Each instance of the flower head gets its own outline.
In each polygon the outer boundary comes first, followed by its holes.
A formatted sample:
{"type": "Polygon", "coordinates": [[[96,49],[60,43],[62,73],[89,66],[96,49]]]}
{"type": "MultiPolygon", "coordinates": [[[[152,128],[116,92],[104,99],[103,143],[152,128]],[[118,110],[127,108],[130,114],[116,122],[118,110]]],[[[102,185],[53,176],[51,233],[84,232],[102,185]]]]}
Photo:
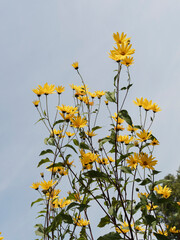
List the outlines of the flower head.
{"type": "Polygon", "coordinates": [[[125,32],[120,33],[122,34],[120,36],[118,32],[116,33],[117,34],[113,33],[113,37],[115,41],[117,44],[128,43],[130,42],[130,38],[125,37],[128,35],[123,33],[125,32]]]}
{"type": "Polygon", "coordinates": [[[139,133],[137,133],[137,136],[140,138],[136,140],[139,140],[141,142],[143,142],[149,139],[150,137],[151,139],[151,132],[148,133],[148,131],[144,130],[139,133]]]}
{"type": "Polygon", "coordinates": [[[65,87],[61,86],[59,86],[54,89],[56,90],[58,94],[60,94],[65,91],[65,87]]]}
{"type": "Polygon", "coordinates": [[[40,189],[39,188],[40,183],[38,182],[34,183],[33,182],[32,186],[29,186],[32,188],[36,190],[40,189]]]}
{"type": "Polygon", "coordinates": [[[166,199],[170,197],[172,190],[171,189],[167,187],[167,184],[164,188],[160,185],[157,185],[159,186],[154,188],[154,189],[158,194],[162,194],[165,199],[166,197],[166,199]]]}
{"type": "Polygon", "coordinates": [[[129,57],[127,56],[121,61],[121,65],[122,64],[128,67],[133,64],[134,64],[134,60],[133,57],[129,57]]]}
{"type": "Polygon", "coordinates": [[[138,164],[139,155],[136,153],[135,152],[133,157],[133,155],[130,155],[128,159],[126,160],[128,165],[126,166],[131,167],[131,169],[136,169],[136,168],[138,164]]]}
{"type": "Polygon", "coordinates": [[[32,102],[36,108],[37,107],[38,107],[40,100],[36,100],[32,102]]]}
{"type": "Polygon", "coordinates": [[[153,165],[154,167],[157,163],[157,160],[153,160],[156,158],[151,156],[153,155],[148,156],[146,153],[141,153],[140,155],[139,153],[139,157],[138,161],[141,167],[150,169],[154,170],[154,169],[153,165]]]}
{"type": "Polygon", "coordinates": [[[139,98],[141,99],[137,98],[136,97],[136,102],[134,99],[133,102],[134,104],[140,107],[142,107],[143,103],[143,97],[139,98]]]}
{"type": "Polygon", "coordinates": [[[78,117],[74,116],[71,120],[72,125],[71,126],[75,128],[82,128],[86,126],[87,126],[87,120],[85,118],[81,118],[81,116],[76,116],[78,117]]]}
{"type": "Polygon", "coordinates": [[[44,181],[40,183],[40,185],[42,189],[47,191],[48,190],[51,188],[52,188],[52,186],[56,184],[56,180],[54,183],[53,180],[46,182],[44,179],[44,181]]]}
{"type": "Polygon", "coordinates": [[[55,85],[50,84],[52,85],[48,85],[48,83],[45,83],[43,88],[41,85],[38,85],[40,91],[44,92],[42,93],[46,95],[54,93],[55,89],[55,85]]]}
{"type": "Polygon", "coordinates": [[[74,68],[75,69],[77,70],[79,67],[79,66],[78,62],[74,62],[72,65],[74,68]]]}

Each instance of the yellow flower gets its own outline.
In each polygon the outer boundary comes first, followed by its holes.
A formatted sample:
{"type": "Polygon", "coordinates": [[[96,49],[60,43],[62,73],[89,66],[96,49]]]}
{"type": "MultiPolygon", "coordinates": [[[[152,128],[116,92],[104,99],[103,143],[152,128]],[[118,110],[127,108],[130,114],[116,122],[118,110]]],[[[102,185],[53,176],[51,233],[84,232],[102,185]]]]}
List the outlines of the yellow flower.
{"type": "Polygon", "coordinates": [[[148,198],[149,194],[145,192],[146,193],[138,193],[138,197],[140,198],[142,196],[146,196],[144,197],[148,198]]]}
{"type": "Polygon", "coordinates": [[[180,230],[178,230],[177,231],[176,226],[172,227],[168,230],[172,233],[180,233],[180,230]]]}
{"type": "Polygon", "coordinates": [[[128,159],[126,160],[128,165],[126,166],[131,167],[131,169],[136,169],[136,168],[138,164],[139,155],[136,153],[135,152],[133,157],[133,155],[130,155],[128,159]]]}
{"type": "Polygon", "coordinates": [[[130,126],[132,125],[128,125],[127,130],[131,132],[134,132],[138,130],[139,129],[133,126],[135,125],[130,126]]]}
{"type": "Polygon", "coordinates": [[[33,101],[34,106],[37,107],[38,107],[40,100],[37,100],[33,101]]]}
{"type": "Polygon", "coordinates": [[[161,108],[159,107],[158,106],[155,102],[153,105],[152,103],[151,110],[155,113],[161,111],[161,108]]]}
{"type": "Polygon", "coordinates": [[[60,94],[65,91],[65,87],[61,86],[59,86],[54,89],[56,90],[58,94],[60,94]]]}
{"type": "Polygon", "coordinates": [[[79,216],[78,218],[73,218],[74,223],[75,225],[83,227],[89,225],[90,223],[90,221],[89,220],[85,220],[83,219],[79,216]]]}
{"type": "Polygon", "coordinates": [[[57,181],[53,182],[53,180],[46,182],[44,179],[44,181],[40,183],[41,188],[44,190],[49,190],[49,188],[50,188],[54,185],[55,185],[57,181]]]}
{"type": "Polygon", "coordinates": [[[96,95],[98,98],[99,100],[104,94],[105,96],[105,92],[101,91],[95,91],[96,95]]]}
{"type": "Polygon", "coordinates": [[[33,182],[32,186],[29,186],[32,188],[36,190],[40,189],[39,188],[40,183],[38,182],[34,183],[33,182]]]}
{"type": "Polygon", "coordinates": [[[157,163],[157,160],[153,160],[156,158],[154,156],[153,158],[151,154],[148,158],[148,155],[145,153],[141,153],[139,156],[138,163],[139,161],[140,166],[143,166],[141,167],[146,168],[154,170],[154,169],[153,165],[154,167],[157,163]]]}
{"type": "Polygon", "coordinates": [[[39,89],[40,90],[46,95],[54,93],[55,89],[55,85],[48,85],[48,83],[45,83],[43,88],[41,85],[38,85],[39,89]]]}
{"type": "Polygon", "coordinates": [[[144,232],[146,230],[140,226],[136,226],[135,229],[138,231],[144,232]]]}
{"type": "Polygon", "coordinates": [[[117,48],[114,47],[114,50],[111,50],[111,54],[116,54],[114,55],[120,58],[120,60],[124,60],[126,57],[131,55],[134,54],[135,50],[136,49],[131,49],[132,45],[131,43],[130,45],[127,43],[122,43],[122,44],[117,46],[117,48]]]}
{"type": "Polygon", "coordinates": [[[158,229],[158,234],[165,235],[163,236],[168,236],[168,233],[166,229],[165,231],[163,230],[164,231],[159,230],[158,229]]]}
{"type": "Polygon", "coordinates": [[[40,89],[36,88],[36,89],[31,90],[39,97],[43,94],[45,93],[41,90],[43,89],[40,89]]]}
{"type": "Polygon", "coordinates": [[[125,37],[128,35],[123,33],[125,32],[123,32],[121,33],[121,37],[117,31],[116,35],[115,33],[113,33],[113,37],[116,43],[119,44],[125,43],[128,42],[129,43],[130,42],[130,38],[125,37]]]}
{"type": "Polygon", "coordinates": [[[143,97],[139,98],[141,99],[137,98],[136,97],[136,102],[134,99],[133,102],[134,104],[140,107],[142,107],[143,103],[143,97]]]}
{"type": "Polygon", "coordinates": [[[121,61],[121,55],[116,55],[115,51],[114,53],[113,50],[110,50],[110,53],[107,54],[109,54],[109,58],[113,59],[114,61],[119,62],[121,61]]]}
{"type": "Polygon", "coordinates": [[[66,133],[69,138],[75,135],[75,133],[67,132],[66,133]]]}
{"type": "Polygon", "coordinates": [[[110,101],[104,101],[107,106],[109,102],[110,101]]]}
{"type": "Polygon", "coordinates": [[[52,191],[46,193],[47,198],[50,199],[51,198],[52,199],[58,197],[58,194],[62,191],[58,189],[58,190],[53,189],[52,191]]]}
{"type": "Polygon", "coordinates": [[[86,131],[88,132],[84,132],[90,137],[92,137],[98,135],[93,132],[95,131],[86,131]]]}
{"type": "Polygon", "coordinates": [[[81,149],[80,152],[81,156],[80,158],[82,165],[84,169],[91,169],[92,167],[92,163],[96,161],[98,157],[98,155],[90,152],[86,153],[81,149]]]}
{"type": "Polygon", "coordinates": [[[171,189],[167,187],[167,185],[163,188],[162,186],[158,185],[158,187],[154,187],[154,189],[158,194],[162,194],[165,199],[166,197],[166,199],[170,197],[172,190],[171,189]]]}
{"type": "Polygon", "coordinates": [[[67,106],[63,104],[61,105],[63,106],[57,106],[57,109],[63,113],[72,114],[73,114],[77,113],[78,107],[68,106],[67,106]]]}
{"type": "Polygon", "coordinates": [[[92,93],[88,91],[88,94],[92,97],[90,98],[94,98],[97,97],[96,93],[92,93]]]}
{"type": "MultiPolygon", "coordinates": [[[[5,237],[0,237],[0,240],[3,240],[4,238],[5,237]]],[[[0,234],[1,236],[1,231],[0,234]]]]}
{"type": "Polygon", "coordinates": [[[149,139],[150,137],[151,139],[151,132],[147,133],[149,132],[144,130],[139,133],[137,133],[137,136],[140,138],[136,140],[138,140],[142,142],[143,142],[149,139]]]}
{"type": "MultiPolygon", "coordinates": [[[[129,225],[125,220],[124,223],[123,222],[119,228],[116,227],[116,231],[119,233],[125,233],[129,232],[129,225]]],[[[131,227],[133,227],[133,224],[131,224],[131,227]]]]}
{"type": "Polygon", "coordinates": [[[115,161],[112,157],[108,157],[109,162],[115,162],[115,161]]]}
{"type": "Polygon", "coordinates": [[[74,62],[72,65],[74,68],[75,69],[77,70],[79,67],[78,62],[74,62]]]}
{"type": "Polygon", "coordinates": [[[108,165],[109,163],[108,159],[106,158],[104,158],[100,159],[102,158],[97,158],[97,160],[96,161],[100,164],[104,165],[108,165]]]}
{"type": "Polygon", "coordinates": [[[149,144],[154,146],[155,145],[159,145],[159,141],[158,140],[154,138],[151,142],[151,143],[149,144]]]}
{"type": "Polygon", "coordinates": [[[76,116],[78,117],[74,116],[71,120],[72,125],[71,126],[75,128],[82,128],[86,126],[87,126],[87,120],[85,118],[81,118],[81,116],[76,116]]]}
{"type": "Polygon", "coordinates": [[[112,116],[113,119],[117,122],[119,123],[117,124],[122,124],[124,121],[125,120],[117,116],[117,113],[114,113],[115,116],[112,116]]]}
{"type": "Polygon", "coordinates": [[[178,202],[177,203],[180,207],[180,202],[178,202]]]}
{"type": "Polygon", "coordinates": [[[142,107],[147,111],[151,110],[153,105],[152,104],[152,100],[149,101],[145,98],[143,101],[142,107]]]}
{"type": "Polygon", "coordinates": [[[51,132],[52,135],[58,135],[62,133],[62,130],[59,130],[53,129],[51,132]]]}
{"type": "Polygon", "coordinates": [[[117,130],[115,129],[123,131],[125,129],[122,125],[118,124],[117,127],[115,125],[114,129],[117,130]]]}
{"type": "Polygon", "coordinates": [[[134,64],[134,60],[133,57],[130,57],[126,56],[121,62],[121,64],[126,65],[128,67],[133,64],[134,64]]]}
{"type": "Polygon", "coordinates": [[[146,205],[146,206],[149,212],[150,211],[155,209],[159,206],[152,204],[154,203],[150,204],[152,203],[148,203],[148,205],[146,205]]]}
{"type": "Polygon", "coordinates": [[[117,141],[123,143],[123,141],[126,145],[130,143],[133,139],[133,137],[128,138],[130,137],[127,135],[121,136],[123,135],[119,135],[118,137],[117,135],[117,141]]]}

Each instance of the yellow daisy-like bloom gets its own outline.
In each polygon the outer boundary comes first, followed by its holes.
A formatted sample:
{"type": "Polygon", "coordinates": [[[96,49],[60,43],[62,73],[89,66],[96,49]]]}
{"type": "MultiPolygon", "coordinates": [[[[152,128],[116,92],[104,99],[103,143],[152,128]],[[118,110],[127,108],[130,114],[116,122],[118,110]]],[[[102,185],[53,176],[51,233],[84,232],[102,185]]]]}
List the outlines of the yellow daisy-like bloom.
{"type": "Polygon", "coordinates": [[[58,167],[58,168],[57,172],[62,176],[63,176],[68,174],[68,169],[66,169],[63,167],[58,167]]]}
{"type": "Polygon", "coordinates": [[[41,90],[43,89],[40,89],[36,88],[36,89],[31,90],[39,97],[43,94],[45,93],[41,90]]]}
{"type": "Polygon", "coordinates": [[[140,226],[136,226],[135,229],[138,231],[144,232],[146,230],[144,228],[140,226]]]}
{"type": "Polygon", "coordinates": [[[150,169],[154,170],[154,169],[153,165],[154,167],[157,163],[157,160],[153,160],[156,158],[151,156],[153,155],[147,156],[149,155],[145,153],[141,153],[139,156],[139,157],[138,161],[141,167],[150,169]]]}
{"type": "Polygon", "coordinates": [[[129,57],[127,56],[121,61],[121,65],[122,64],[128,67],[133,64],[134,64],[134,60],[133,57],[129,57]]]}
{"type": "Polygon", "coordinates": [[[120,135],[118,136],[117,137],[117,141],[123,143],[124,142],[127,146],[133,139],[133,137],[129,137],[129,135],[123,135],[125,136],[120,135]]]}
{"type": "Polygon", "coordinates": [[[141,99],[137,98],[136,97],[136,102],[134,99],[133,102],[134,104],[140,107],[142,107],[143,103],[143,97],[139,98],[141,99]]]}
{"type": "Polygon", "coordinates": [[[98,135],[93,132],[95,131],[86,131],[88,132],[84,132],[90,137],[92,137],[98,135]]]}
{"type": "Polygon", "coordinates": [[[145,98],[143,101],[142,107],[147,111],[151,110],[153,105],[152,104],[152,100],[149,101],[145,98]]]}
{"type": "Polygon", "coordinates": [[[74,68],[75,69],[77,70],[79,67],[79,66],[78,62],[74,62],[72,65],[74,68]]]}
{"type": "Polygon", "coordinates": [[[112,157],[108,157],[109,162],[115,162],[115,161],[112,157]]]}
{"type": "Polygon", "coordinates": [[[96,162],[97,161],[101,166],[101,164],[104,165],[108,165],[109,164],[109,160],[106,158],[97,158],[96,162]]]}
{"type": "Polygon", "coordinates": [[[56,90],[58,94],[60,94],[65,91],[65,87],[61,86],[59,86],[54,89],[56,90]]]}
{"type": "Polygon", "coordinates": [[[63,199],[55,198],[52,202],[53,207],[56,208],[63,208],[70,204],[72,201],[70,200],[66,200],[65,196],[63,199]]]}
{"type": "Polygon", "coordinates": [[[36,108],[37,107],[38,107],[40,100],[36,100],[32,102],[36,108]]]}
{"type": "Polygon", "coordinates": [[[74,196],[75,201],[80,202],[81,202],[81,198],[82,198],[80,195],[80,193],[75,193],[74,196]]]}
{"type": "Polygon", "coordinates": [[[160,230],[159,229],[157,233],[165,236],[168,236],[168,234],[167,230],[163,231],[165,230],[162,231],[160,230]]]}
{"type": "Polygon", "coordinates": [[[152,103],[151,110],[155,113],[161,111],[161,108],[159,107],[158,106],[155,102],[153,105],[152,103]]]}
{"type": "Polygon", "coordinates": [[[104,101],[107,106],[109,102],[110,101],[104,101]]]}
{"type": "Polygon", "coordinates": [[[127,130],[131,132],[134,132],[138,130],[139,129],[133,126],[135,125],[130,126],[132,125],[128,125],[127,130]]]}
{"type": "Polygon", "coordinates": [[[66,133],[69,138],[75,135],[75,133],[67,132],[66,133]]]}
{"type": "Polygon", "coordinates": [[[117,130],[115,129],[123,131],[125,129],[122,125],[118,124],[117,127],[115,125],[114,129],[117,130]]]}
{"type": "Polygon", "coordinates": [[[59,196],[57,195],[62,191],[58,189],[58,190],[53,189],[52,191],[46,193],[47,198],[49,199],[53,199],[59,196]]]}
{"type": "Polygon", "coordinates": [[[70,87],[74,90],[75,90],[77,86],[73,84],[70,84],[70,87]]]}
{"type": "MultiPolygon", "coordinates": [[[[0,240],[3,240],[4,238],[5,237],[1,237],[0,235],[0,240]]],[[[0,234],[1,236],[1,231],[0,234]]]]}
{"type": "Polygon", "coordinates": [[[148,198],[149,194],[145,192],[143,193],[138,193],[138,197],[140,198],[142,196],[146,196],[144,197],[148,198]]]}
{"type": "Polygon", "coordinates": [[[135,152],[133,157],[133,155],[130,155],[128,159],[126,161],[128,165],[126,166],[131,167],[131,169],[136,169],[136,168],[138,164],[139,155],[136,153],[135,152]]]}
{"type": "Polygon", "coordinates": [[[166,197],[166,199],[170,197],[172,190],[171,189],[167,187],[167,185],[163,188],[162,186],[158,185],[158,187],[154,187],[154,189],[158,194],[162,194],[165,199],[166,197]]]}
{"type": "Polygon", "coordinates": [[[91,98],[95,99],[93,98],[97,97],[96,93],[92,93],[88,91],[88,93],[91,97],[91,98]]]}
{"type": "Polygon", "coordinates": [[[172,233],[180,233],[180,230],[178,230],[177,231],[176,226],[172,227],[168,230],[172,233]]]}
{"type": "Polygon", "coordinates": [[[82,116],[76,116],[78,117],[74,116],[71,120],[72,125],[71,126],[75,128],[82,128],[86,126],[87,126],[87,120],[84,118],[86,117],[82,118],[80,117],[82,116]]]}
{"type": "Polygon", "coordinates": [[[61,105],[63,106],[57,106],[57,109],[63,113],[72,114],[73,114],[77,113],[78,107],[68,106],[67,106],[63,104],[61,105]]]}
{"type": "MultiPolygon", "coordinates": [[[[121,225],[118,229],[116,226],[116,231],[119,233],[125,233],[129,232],[129,225],[125,220],[123,224],[122,222],[121,225]],[[120,228],[120,229],[119,230],[119,228],[120,228]]],[[[133,227],[133,224],[131,224],[131,227],[133,227]]]]}
{"type": "Polygon", "coordinates": [[[92,167],[92,163],[96,161],[97,161],[98,155],[90,152],[86,153],[81,149],[80,152],[81,156],[80,158],[82,165],[84,169],[91,169],[92,167]]]}
{"type": "Polygon", "coordinates": [[[95,91],[95,93],[99,100],[103,95],[105,95],[105,92],[103,91],[95,91]]]}
{"type": "Polygon", "coordinates": [[[180,202],[178,202],[177,203],[180,207],[180,202]]]}
{"type": "Polygon", "coordinates": [[[55,89],[55,85],[48,85],[48,83],[45,83],[43,88],[41,85],[38,85],[39,89],[40,90],[46,95],[54,93],[55,89]]]}
{"type": "Polygon", "coordinates": [[[121,55],[116,55],[115,51],[114,53],[113,50],[110,50],[110,53],[107,54],[109,54],[109,58],[110,58],[115,61],[118,62],[122,61],[121,60],[121,55]]]}
{"type": "Polygon", "coordinates": [[[132,45],[133,44],[123,43],[122,44],[117,46],[117,48],[114,47],[114,50],[109,51],[112,53],[110,54],[115,54],[116,56],[120,58],[120,60],[124,60],[127,56],[131,56],[133,53],[134,55],[135,49],[131,49],[132,45]]]}
{"type": "Polygon", "coordinates": [[[141,142],[147,141],[150,137],[151,139],[151,130],[148,134],[148,131],[144,130],[139,133],[137,133],[137,136],[140,138],[136,140],[139,140],[141,142]]]}
{"type": "Polygon", "coordinates": [[[82,227],[86,226],[90,224],[90,221],[89,220],[85,220],[83,219],[79,216],[78,218],[73,218],[74,224],[78,226],[82,227]]]}
{"type": "Polygon", "coordinates": [[[38,182],[34,183],[33,182],[32,186],[29,186],[32,188],[36,190],[40,189],[39,188],[40,183],[38,182]]]}
{"type": "Polygon", "coordinates": [[[151,143],[149,144],[154,146],[155,145],[159,145],[159,141],[158,140],[154,138],[151,142],[151,143]]]}
{"type": "Polygon", "coordinates": [[[58,135],[62,133],[62,130],[59,130],[53,129],[51,132],[52,135],[58,135]]]}
{"type": "Polygon", "coordinates": [[[44,181],[40,183],[41,188],[44,190],[49,190],[49,188],[52,188],[54,184],[55,185],[57,182],[58,181],[53,182],[53,180],[46,182],[44,179],[44,181]]]}
{"type": "Polygon", "coordinates": [[[66,122],[69,122],[74,116],[74,114],[67,114],[59,113],[66,122]]]}
{"type": "Polygon", "coordinates": [[[128,43],[130,42],[130,38],[125,37],[128,35],[123,33],[125,32],[123,32],[121,33],[121,37],[117,31],[116,35],[115,33],[113,33],[113,37],[115,41],[117,44],[128,43]]]}
{"type": "Polygon", "coordinates": [[[119,123],[117,124],[122,124],[124,122],[124,118],[123,120],[122,118],[118,117],[117,113],[114,113],[114,116],[111,117],[117,122],[119,123]]]}
{"type": "Polygon", "coordinates": [[[150,204],[152,203],[148,203],[148,205],[146,205],[148,211],[150,211],[155,209],[159,206],[152,204],[154,203],[150,204]]]}

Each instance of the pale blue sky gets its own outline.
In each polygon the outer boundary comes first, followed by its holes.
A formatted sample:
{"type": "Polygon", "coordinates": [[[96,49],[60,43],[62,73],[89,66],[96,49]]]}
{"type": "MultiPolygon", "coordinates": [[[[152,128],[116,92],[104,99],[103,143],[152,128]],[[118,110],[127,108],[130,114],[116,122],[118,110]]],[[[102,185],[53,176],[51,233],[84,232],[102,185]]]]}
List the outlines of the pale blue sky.
{"type": "MultiPolygon", "coordinates": [[[[40,151],[44,148],[43,139],[47,135],[41,125],[34,125],[38,117],[32,103],[35,97],[31,90],[38,85],[46,82],[50,84],[63,85],[68,89],[68,85],[72,83],[79,84],[79,80],[71,66],[72,61],[79,60],[81,72],[85,78],[88,85],[92,90],[111,90],[116,64],[108,57],[107,53],[113,46],[112,32],[125,32],[131,37],[133,46],[136,50],[135,57],[135,64],[131,69],[132,80],[134,84],[126,105],[135,118],[137,113],[132,101],[137,97],[146,97],[158,103],[162,110],[157,116],[153,129],[161,144],[155,153],[156,157],[159,161],[158,167],[162,172],[162,177],[169,173],[175,173],[180,164],[179,157],[179,135],[180,101],[179,97],[180,87],[180,70],[179,66],[180,58],[180,35],[179,24],[180,0],[174,0],[131,0],[127,1],[119,0],[99,0],[93,1],[75,0],[0,0],[0,29],[1,33],[0,44],[0,66],[1,92],[0,96],[1,108],[0,133],[1,149],[0,188],[0,230],[6,240],[30,240],[35,239],[33,227],[35,223],[36,208],[30,208],[30,203],[37,198],[37,194],[28,187],[39,178],[39,169],[36,169],[40,151]]],[[[66,93],[64,102],[70,102],[66,93]]]]}

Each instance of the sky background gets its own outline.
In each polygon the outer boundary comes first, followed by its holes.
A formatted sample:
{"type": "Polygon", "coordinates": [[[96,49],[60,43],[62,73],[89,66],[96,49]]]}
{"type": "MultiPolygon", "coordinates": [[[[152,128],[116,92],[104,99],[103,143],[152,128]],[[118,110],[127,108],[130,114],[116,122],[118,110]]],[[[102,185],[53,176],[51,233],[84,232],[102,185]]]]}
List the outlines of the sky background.
{"type": "Polygon", "coordinates": [[[29,187],[33,182],[39,180],[40,169],[36,169],[37,164],[40,159],[39,154],[44,148],[43,139],[48,136],[44,127],[40,124],[33,125],[39,119],[32,102],[36,98],[32,91],[38,84],[42,85],[47,82],[51,84],[62,85],[66,87],[67,91],[64,95],[64,103],[71,104],[69,84],[80,84],[79,79],[71,65],[75,60],[79,61],[81,72],[91,90],[112,90],[114,71],[117,64],[109,58],[107,53],[113,46],[114,42],[112,36],[113,32],[124,32],[128,34],[135,49],[135,63],[131,70],[132,80],[134,84],[126,104],[130,113],[136,118],[137,114],[137,109],[132,102],[136,97],[145,97],[154,101],[162,108],[162,112],[158,113],[152,129],[160,144],[155,153],[155,157],[159,160],[158,169],[162,171],[161,178],[169,173],[175,174],[180,164],[179,158],[180,106],[180,83],[179,79],[180,73],[179,65],[180,61],[180,33],[179,24],[180,0],[131,0],[127,1],[117,0],[99,0],[93,1],[77,0],[0,0],[0,71],[1,89],[0,100],[1,104],[0,133],[0,162],[0,230],[6,240],[35,240],[34,229],[36,213],[39,208],[30,208],[30,203],[40,196],[29,187]]]}

